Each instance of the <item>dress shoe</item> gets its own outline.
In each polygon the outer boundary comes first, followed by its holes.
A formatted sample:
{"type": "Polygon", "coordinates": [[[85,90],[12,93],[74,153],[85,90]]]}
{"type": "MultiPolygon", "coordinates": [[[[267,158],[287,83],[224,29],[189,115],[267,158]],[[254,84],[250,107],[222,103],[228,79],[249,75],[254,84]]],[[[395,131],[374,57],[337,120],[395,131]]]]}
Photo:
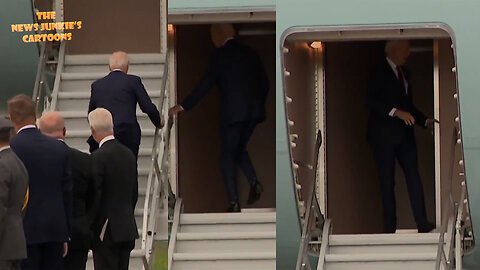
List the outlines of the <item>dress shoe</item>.
{"type": "Polygon", "coordinates": [[[250,190],[249,195],[247,202],[248,205],[250,205],[254,203],[259,199],[261,194],[263,191],[263,187],[260,182],[258,182],[255,184],[250,186],[250,190]]]}
{"type": "Polygon", "coordinates": [[[227,212],[241,212],[241,210],[238,202],[232,202],[227,210],[227,212]]]}
{"type": "Polygon", "coordinates": [[[435,229],[435,225],[433,223],[429,222],[427,222],[427,224],[418,227],[418,232],[421,233],[426,233],[430,232],[435,229]]]}

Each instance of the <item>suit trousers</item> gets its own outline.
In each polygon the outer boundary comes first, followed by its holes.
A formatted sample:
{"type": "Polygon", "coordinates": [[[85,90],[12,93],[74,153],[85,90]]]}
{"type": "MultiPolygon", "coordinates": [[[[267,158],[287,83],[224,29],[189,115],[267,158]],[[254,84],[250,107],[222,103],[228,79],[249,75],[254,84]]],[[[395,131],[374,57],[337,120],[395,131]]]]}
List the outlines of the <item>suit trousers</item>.
{"type": "Polygon", "coordinates": [[[86,264],[88,256],[88,249],[83,250],[79,249],[69,249],[67,255],[64,259],[64,270],[85,270],[86,268],[86,264]]]}
{"type": "Polygon", "coordinates": [[[383,215],[384,223],[384,232],[389,233],[394,233],[396,229],[396,221],[395,179],[395,159],[397,159],[404,173],[411,206],[415,221],[418,227],[424,226],[428,223],[426,215],[423,187],[418,170],[418,163],[416,142],[413,134],[407,134],[402,140],[396,143],[377,140],[372,143],[373,152],[377,165],[378,173],[382,196],[383,215]]]}
{"type": "Polygon", "coordinates": [[[20,270],[21,268],[21,260],[10,260],[4,261],[6,260],[0,260],[0,270],[20,270]]]}
{"type": "Polygon", "coordinates": [[[257,178],[256,173],[249,156],[247,149],[248,141],[249,141],[258,122],[256,121],[242,121],[222,128],[221,133],[222,142],[221,157],[221,167],[223,179],[227,190],[228,198],[230,202],[238,202],[238,198],[236,178],[237,171],[236,170],[236,164],[240,168],[246,177],[250,185],[253,185],[257,183],[257,178]]]}
{"type": "Polygon", "coordinates": [[[116,243],[112,242],[111,234],[108,226],[102,243],[97,235],[94,240],[93,248],[93,252],[94,266],[95,270],[128,270],[129,266],[130,254],[133,249],[135,245],[135,241],[121,242],[116,243]]]}
{"type": "Polygon", "coordinates": [[[55,242],[27,245],[27,259],[23,260],[21,265],[22,270],[62,270],[63,264],[63,243],[55,242]]]}

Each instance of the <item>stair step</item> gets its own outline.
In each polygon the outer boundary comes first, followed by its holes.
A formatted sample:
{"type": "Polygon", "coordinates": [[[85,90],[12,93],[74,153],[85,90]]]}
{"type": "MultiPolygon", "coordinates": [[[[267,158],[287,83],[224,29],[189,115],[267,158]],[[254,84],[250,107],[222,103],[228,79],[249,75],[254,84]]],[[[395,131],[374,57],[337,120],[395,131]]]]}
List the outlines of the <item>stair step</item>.
{"type": "Polygon", "coordinates": [[[250,232],[255,231],[259,232],[272,231],[276,231],[276,224],[272,222],[273,223],[259,223],[227,224],[183,224],[180,228],[180,232],[220,232],[218,231],[225,232],[250,232]]]}
{"type": "Polygon", "coordinates": [[[270,232],[214,232],[204,233],[206,232],[200,233],[187,233],[183,232],[181,233],[177,233],[177,241],[188,240],[226,240],[249,239],[275,239],[276,235],[275,231],[270,232]]]}
{"type": "MultiPolygon", "coordinates": [[[[62,72],[65,73],[93,72],[110,72],[108,63],[103,64],[96,64],[74,65],[64,65],[62,72]]],[[[141,72],[148,71],[153,71],[164,72],[164,67],[165,67],[164,63],[153,63],[151,64],[130,64],[128,70],[128,74],[132,74],[134,75],[141,72]]]]}
{"type": "Polygon", "coordinates": [[[254,260],[271,259],[276,260],[276,253],[273,251],[269,252],[244,252],[222,253],[177,253],[173,254],[173,261],[207,261],[228,260],[254,260]]]}
{"type": "MultiPolygon", "coordinates": [[[[84,133],[82,136],[72,136],[70,131],[67,126],[67,132],[65,142],[71,147],[78,149],[85,149],[89,147],[89,146],[86,142],[87,138],[91,135],[90,134],[86,135],[85,134],[89,132],[84,133]]],[[[150,148],[153,146],[153,142],[154,138],[153,133],[149,136],[148,135],[150,134],[143,134],[143,130],[142,132],[142,136],[141,140],[140,149],[150,148]]],[[[139,163],[138,165],[138,169],[141,170],[148,170],[150,165],[150,161],[148,164],[143,164],[139,163]]],[[[72,135],[79,135],[74,132],[74,134],[72,135]]]]}
{"type": "MultiPolygon", "coordinates": [[[[59,111],[59,114],[67,121],[70,119],[79,119],[87,121],[88,112],[88,108],[84,109],[86,110],[70,111],[59,111]]],[[[148,115],[139,110],[140,111],[136,111],[136,114],[137,118],[148,118],[148,115]]]]}
{"type": "Polygon", "coordinates": [[[276,223],[276,215],[275,211],[270,213],[216,213],[194,214],[181,214],[180,221],[181,225],[188,224],[228,224],[263,223],[276,223]]]}
{"type": "Polygon", "coordinates": [[[343,245],[329,246],[329,254],[378,254],[389,254],[393,253],[402,254],[408,253],[423,252],[437,252],[438,246],[437,242],[436,244],[415,244],[407,245],[409,244],[375,245],[353,245],[349,246],[347,245],[343,245]]]}
{"type": "Polygon", "coordinates": [[[275,259],[249,260],[241,260],[223,260],[201,261],[174,261],[172,269],[177,270],[235,270],[276,270],[276,263],[275,259]]]}
{"type": "MultiPolygon", "coordinates": [[[[65,65],[108,65],[111,54],[94,54],[90,55],[65,55],[65,65]]],[[[164,63],[165,59],[165,54],[156,53],[154,54],[129,54],[129,65],[136,64],[149,64],[164,63]]]]}
{"type": "Polygon", "coordinates": [[[332,262],[367,262],[390,261],[436,261],[437,252],[418,252],[414,253],[386,254],[325,254],[325,260],[327,263],[332,262]]]}
{"type": "MultiPolygon", "coordinates": [[[[90,135],[90,130],[74,130],[70,131],[67,131],[66,138],[78,138],[78,137],[87,139],[90,135]]],[[[145,136],[153,136],[155,132],[155,129],[143,129],[142,132],[142,138],[145,136]]]]}
{"type": "Polygon", "coordinates": [[[324,268],[326,270],[372,270],[376,269],[387,270],[409,270],[407,269],[416,270],[430,270],[434,269],[435,265],[435,261],[397,261],[393,262],[382,261],[378,262],[364,262],[360,263],[356,262],[343,262],[327,263],[324,268]]]}
{"type": "MultiPolygon", "coordinates": [[[[58,95],[59,100],[70,99],[90,99],[90,92],[59,92],[58,95]]],[[[147,90],[147,94],[148,93],[150,97],[159,97],[161,92],[161,90],[147,90]]]]}
{"type": "MultiPolygon", "coordinates": [[[[77,80],[72,79],[68,80],[63,79],[61,82],[61,90],[59,91],[66,92],[91,92],[91,84],[95,81],[103,76],[99,75],[99,76],[94,78],[88,79],[75,79],[77,80]]],[[[154,77],[150,78],[151,77],[142,78],[142,82],[146,90],[147,89],[161,89],[162,85],[162,76],[158,77],[154,77]]]]}
{"type": "Polygon", "coordinates": [[[410,244],[438,244],[439,239],[440,235],[439,233],[415,233],[411,234],[366,234],[344,235],[329,235],[329,246],[350,245],[379,245],[410,244]]]}
{"type": "MultiPolygon", "coordinates": [[[[146,253],[144,249],[133,249],[130,254],[130,258],[142,258],[144,257],[146,253]]],[[[90,250],[88,254],[88,258],[93,258],[93,254],[91,250],[90,250]]]]}
{"type": "Polygon", "coordinates": [[[276,212],[276,209],[274,208],[242,208],[241,211],[241,213],[261,213],[272,212],[276,212]]]}
{"type": "Polygon", "coordinates": [[[259,238],[257,239],[221,239],[209,240],[211,239],[203,240],[181,240],[177,239],[175,246],[175,251],[178,253],[209,253],[242,252],[247,251],[252,252],[256,252],[275,251],[276,247],[276,238],[259,238]]]}
{"type": "MultiPolygon", "coordinates": [[[[152,149],[146,148],[142,148],[140,149],[139,150],[139,157],[142,156],[144,156],[151,157],[152,153],[152,149]]],[[[88,154],[89,152],[89,150],[87,149],[80,149],[78,150],[88,154]]],[[[146,173],[148,176],[148,171],[146,173]]]]}
{"type": "MultiPolygon", "coordinates": [[[[104,77],[109,74],[109,71],[105,71],[101,72],[75,72],[62,73],[61,76],[62,81],[71,80],[96,80],[104,77]]],[[[163,74],[163,72],[159,71],[141,71],[143,72],[138,72],[134,75],[138,76],[143,79],[149,79],[162,78],[163,74]]]]}

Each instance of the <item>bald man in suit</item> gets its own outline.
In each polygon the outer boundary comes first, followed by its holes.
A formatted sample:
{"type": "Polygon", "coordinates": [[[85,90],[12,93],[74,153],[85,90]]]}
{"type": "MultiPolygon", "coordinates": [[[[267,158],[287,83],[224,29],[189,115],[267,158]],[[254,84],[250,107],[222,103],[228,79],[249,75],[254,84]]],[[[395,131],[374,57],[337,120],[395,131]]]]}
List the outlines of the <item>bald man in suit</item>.
{"type": "Polygon", "coordinates": [[[70,240],[68,253],[64,260],[64,268],[67,270],[84,270],[86,266],[88,251],[91,247],[92,243],[92,233],[90,228],[92,223],[92,210],[95,199],[95,188],[93,174],[92,163],[90,155],[70,147],[65,143],[66,129],[63,117],[58,112],[52,111],[44,114],[38,121],[38,126],[41,132],[45,135],[52,138],[57,139],[63,143],[68,147],[69,158],[73,181],[73,200],[72,223],[72,235],[70,240]]]}

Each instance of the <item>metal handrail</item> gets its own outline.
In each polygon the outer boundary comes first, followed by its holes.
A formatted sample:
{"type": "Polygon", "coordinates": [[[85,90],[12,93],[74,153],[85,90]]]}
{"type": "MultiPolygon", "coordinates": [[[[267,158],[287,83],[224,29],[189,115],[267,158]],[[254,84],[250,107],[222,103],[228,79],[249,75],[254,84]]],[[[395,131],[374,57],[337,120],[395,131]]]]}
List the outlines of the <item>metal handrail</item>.
{"type": "MultiPolygon", "coordinates": [[[[144,208],[142,238],[142,248],[146,252],[145,256],[148,261],[153,248],[153,240],[156,218],[157,199],[162,197],[163,192],[165,189],[164,177],[162,175],[167,174],[168,178],[168,169],[169,137],[170,125],[165,131],[163,135],[157,126],[155,129],[151,158],[151,163],[148,176],[145,202],[144,203],[144,208]],[[159,148],[162,136],[164,139],[164,150],[162,156],[162,164],[160,169],[158,164],[159,148]],[[153,183],[153,191],[152,188],[153,176],[158,180],[153,183]],[[168,167],[164,167],[166,163],[168,167]]],[[[167,96],[166,89],[168,74],[168,51],[165,56],[164,71],[162,78],[162,85],[158,105],[159,112],[163,116],[165,99],[167,96]]]]}
{"type": "Polygon", "coordinates": [[[299,250],[297,258],[296,270],[299,270],[307,268],[308,269],[312,269],[309,263],[307,254],[308,252],[308,245],[311,239],[312,227],[314,224],[317,229],[323,228],[324,218],[319,207],[316,192],[317,173],[320,147],[322,142],[321,131],[318,129],[315,147],[314,161],[314,174],[311,185],[311,192],[308,198],[304,221],[302,231],[302,233],[299,250]],[[318,217],[318,222],[314,222],[316,221],[315,217],[318,217]]]}
{"type": "Polygon", "coordinates": [[[463,221],[463,211],[465,203],[464,201],[466,198],[466,186],[464,183],[462,186],[462,191],[457,212],[455,228],[455,260],[456,268],[454,269],[461,270],[462,268],[462,246],[461,244],[463,236],[463,227],[462,223],[463,221]]]}
{"type": "Polygon", "coordinates": [[[175,250],[176,238],[177,233],[180,225],[180,215],[182,211],[183,206],[181,198],[178,198],[175,203],[174,212],[174,219],[171,232],[171,236],[169,240],[168,251],[168,270],[171,270],[173,265],[173,255],[175,250]]]}
{"type": "Polygon", "coordinates": [[[456,126],[453,131],[453,141],[451,146],[451,150],[454,158],[450,168],[450,173],[449,177],[450,181],[447,192],[449,196],[449,200],[446,205],[446,209],[444,211],[444,215],[442,219],[442,225],[439,238],[437,250],[437,254],[435,266],[435,270],[439,270],[442,265],[446,269],[453,269],[452,260],[455,255],[455,269],[460,270],[462,269],[462,254],[463,224],[463,210],[466,202],[467,192],[465,179],[464,178],[461,183],[462,187],[459,203],[456,203],[453,197],[452,187],[454,182],[454,166],[456,163],[456,146],[460,144],[461,141],[459,132],[456,126]],[[448,241],[445,244],[445,236],[447,236],[448,241]],[[452,252],[452,247],[454,247],[454,252],[452,252]],[[443,246],[447,244],[445,248],[443,246]]]}
{"type": "Polygon", "coordinates": [[[54,110],[55,111],[58,98],[58,94],[60,90],[61,84],[61,76],[63,71],[65,60],[65,50],[66,44],[65,42],[61,42],[59,52],[55,78],[53,91],[52,92],[52,97],[49,109],[54,110]]]}
{"type": "Polygon", "coordinates": [[[317,270],[323,270],[325,266],[325,259],[329,243],[329,236],[331,232],[332,228],[330,219],[326,219],[328,220],[325,220],[322,234],[322,240],[317,267],[317,270]]]}
{"type": "MultiPolygon", "coordinates": [[[[37,71],[32,95],[32,99],[36,105],[36,112],[39,113],[39,104],[42,97],[44,102],[44,107],[42,108],[42,112],[46,110],[54,109],[56,100],[56,93],[58,93],[58,88],[62,67],[63,69],[64,46],[65,46],[64,42],[61,43],[58,57],[59,59],[57,63],[57,69],[53,92],[48,84],[45,72],[46,70],[47,64],[51,64],[56,62],[47,61],[47,57],[51,56],[52,51],[52,46],[47,46],[47,44],[54,44],[54,42],[48,42],[47,41],[38,43],[39,56],[39,60],[37,66],[37,71]],[[44,91],[44,94],[41,92],[44,91]]],[[[35,23],[39,23],[36,15],[37,9],[36,10],[35,0],[31,0],[33,18],[35,23]]],[[[39,35],[43,31],[38,31],[39,35]]],[[[57,13],[60,11],[56,10],[57,13]]]]}

